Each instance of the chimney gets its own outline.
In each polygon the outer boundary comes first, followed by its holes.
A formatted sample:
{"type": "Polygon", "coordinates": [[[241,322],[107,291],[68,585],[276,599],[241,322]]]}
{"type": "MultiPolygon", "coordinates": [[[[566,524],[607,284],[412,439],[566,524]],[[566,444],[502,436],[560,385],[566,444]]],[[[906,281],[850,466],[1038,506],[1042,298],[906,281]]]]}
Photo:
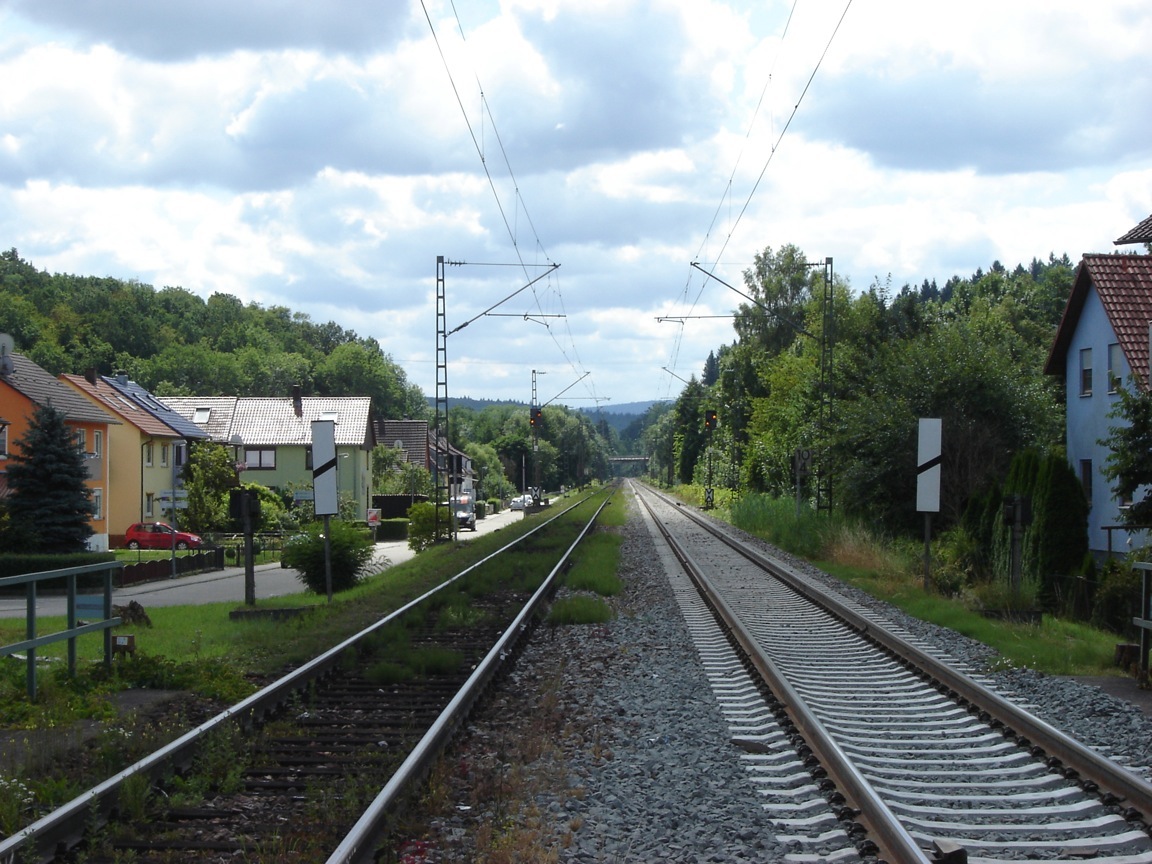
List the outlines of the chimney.
{"type": "Polygon", "coordinates": [[[126,386],[129,381],[126,371],[121,370],[116,373],[116,379],[118,383],[122,386],[126,386]]]}
{"type": "Polygon", "coordinates": [[[297,384],[292,386],[292,397],[294,414],[298,417],[302,417],[302,404],[301,385],[297,384]]]}
{"type": "Polygon", "coordinates": [[[97,371],[95,367],[89,367],[85,369],[84,378],[90,385],[95,386],[97,385],[97,371]]]}

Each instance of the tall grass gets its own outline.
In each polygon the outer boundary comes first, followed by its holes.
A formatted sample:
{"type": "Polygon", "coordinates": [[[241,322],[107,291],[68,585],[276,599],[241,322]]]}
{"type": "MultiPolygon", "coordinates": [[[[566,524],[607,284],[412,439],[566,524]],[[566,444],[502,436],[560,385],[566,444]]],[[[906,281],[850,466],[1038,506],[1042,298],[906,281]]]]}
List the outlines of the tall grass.
{"type": "Polygon", "coordinates": [[[835,532],[842,526],[842,520],[834,515],[818,514],[806,505],[798,508],[795,501],[762,494],[745,496],[733,502],[729,508],[732,523],[743,530],[762,538],[787,551],[806,558],[824,557],[825,550],[835,532]]]}
{"type": "Polygon", "coordinates": [[[766,495],[748,495],[733,504],[730,511],[732,524],[812,562],[827,572],[923,620],[956,630],[993,648],[1011,665],[1028,666],[1055,675],[1116,674],[1114,663],[1115,645],[1120,636],[1045,614],[1039,626],[987,618],[978,609],[979,593],[972,591],[953,597],[925,588],[919,551],[914,544],[876,536],[864,527],[837,515],[819,514],[788,499],[775,499],[766,495]]]}

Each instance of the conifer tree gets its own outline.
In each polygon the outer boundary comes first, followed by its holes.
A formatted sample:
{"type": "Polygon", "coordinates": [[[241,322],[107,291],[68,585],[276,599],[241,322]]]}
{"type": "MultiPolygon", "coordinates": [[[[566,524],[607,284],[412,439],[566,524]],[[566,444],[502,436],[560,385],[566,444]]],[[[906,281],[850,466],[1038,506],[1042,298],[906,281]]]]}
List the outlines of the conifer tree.
{"type": "Polygon", "coordinates": [[[66,425],[63,413],[47,405],[35,408],[28,431],[9,455],[8,480],[10,495],[8,500],[9,516],[6,545],[13,551],[74,553],[85,551],[93,530],[89,521],[95,512],[90,489],[86,485],[87,469],[72,428],[66,425]]]}

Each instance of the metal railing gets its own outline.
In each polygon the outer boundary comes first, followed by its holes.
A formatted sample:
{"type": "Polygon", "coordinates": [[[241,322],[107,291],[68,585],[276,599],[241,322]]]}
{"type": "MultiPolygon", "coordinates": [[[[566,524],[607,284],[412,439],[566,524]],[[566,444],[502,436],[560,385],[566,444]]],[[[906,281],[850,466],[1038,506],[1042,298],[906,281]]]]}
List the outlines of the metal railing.
{"type": "Polygon", "coordinates": [[[25,640],[0,647],[0,658],[26,650],[26,680],[29,699],[35,700],[37,691],[36,668],[36,649],[45,645],[67,640],[68,671],[70,675],[75,675],[76,657],[76,638],[81,635],[102,631],[104,636],[104,664],[111,666],[112,648],[111,628],[121,624],[121,618],[112,616],[113,571],[121,569],[124,565],[118,561],[93,564],[0,578],[0,588],[11,585],[25,584],[27,600],[25,640]],[[67,625],[65,630],[41,636],[37,635],[36,590],[39,583],[63,578],[66,582],[67,610],[67,625]],[[99,572],[104,572],[103,595],[77,595],[77,576],[99,572]],[[100,620],[81,624],[78,616],[82,613],[88,615],[98,615],[100,620]]]}

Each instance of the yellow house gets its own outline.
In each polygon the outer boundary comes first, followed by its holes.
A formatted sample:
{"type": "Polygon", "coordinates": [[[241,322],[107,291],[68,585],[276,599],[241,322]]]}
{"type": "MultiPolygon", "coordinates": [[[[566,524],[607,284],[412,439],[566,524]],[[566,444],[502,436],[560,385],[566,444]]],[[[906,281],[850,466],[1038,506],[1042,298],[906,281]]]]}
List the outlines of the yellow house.
{"type": "Polygon", "coordinates": [[[131,523],[166,518],[160,505],[166,491],[173,488],[173,474],[183,462],[184,436],[155,416],[138,402],[92,372],[84,376],[62,374],[59,379],[117,418],[120,424],[110,427],[107,446],[109,477],[105,501],[110,545],[114,548],[122,546],[124,533],[131,523]]]}

